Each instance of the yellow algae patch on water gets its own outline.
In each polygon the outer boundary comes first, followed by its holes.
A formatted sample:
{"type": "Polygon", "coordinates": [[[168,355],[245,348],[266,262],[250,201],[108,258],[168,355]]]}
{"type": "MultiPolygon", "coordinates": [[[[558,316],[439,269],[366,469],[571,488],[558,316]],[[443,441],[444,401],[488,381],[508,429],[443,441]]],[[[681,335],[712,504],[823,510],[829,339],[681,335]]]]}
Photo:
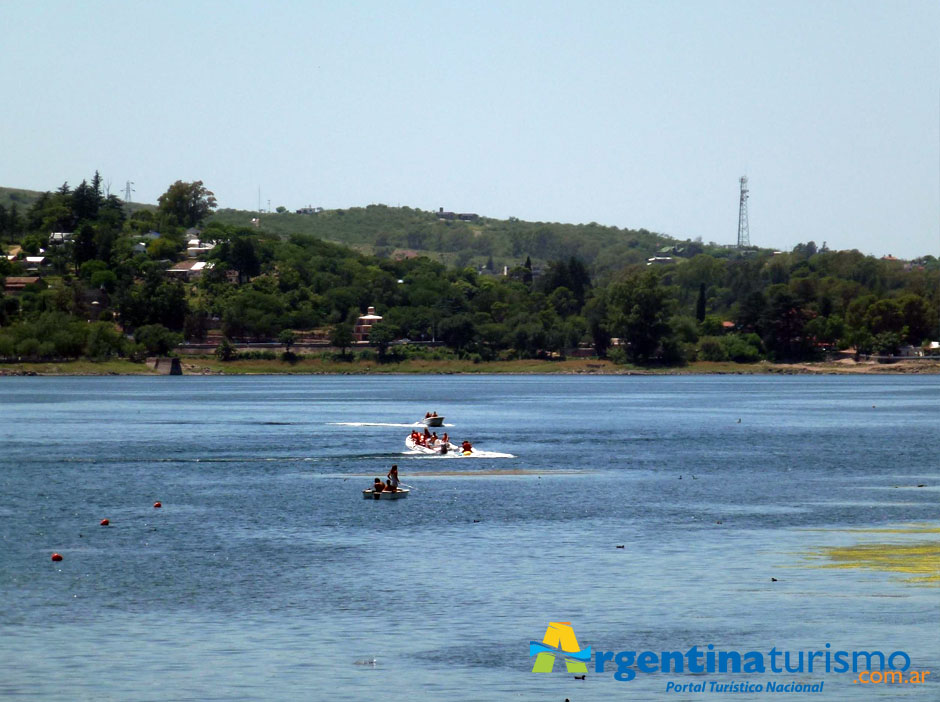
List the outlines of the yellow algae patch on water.
{"type": "MultiPolygon", "coordinates": [[[[908,543],[862,543],[849,546],[822,547],[811,555],[816,558],[826,559],[831,562],[815,566],[821,568],[846,569],[851,568],[910,574],[904,581],[909,583],[940,586],[940,541],[920,541],[908,543]]],[[[940,533],[940,529],[927,525],[912,525],[893,529],[850,530],[855,533],[862,531],[870,533],[915,534],[940,533]]]]}
{"type": "Polygon", "coordinates": [[[809,529],[805,531],[833,532],[856,533],[879,533],[902,534],[940,534],[940,526],[931,524],[919,523],[914,523],[910,524],[905,524],[893,527],[830,529],[809,529]]]}

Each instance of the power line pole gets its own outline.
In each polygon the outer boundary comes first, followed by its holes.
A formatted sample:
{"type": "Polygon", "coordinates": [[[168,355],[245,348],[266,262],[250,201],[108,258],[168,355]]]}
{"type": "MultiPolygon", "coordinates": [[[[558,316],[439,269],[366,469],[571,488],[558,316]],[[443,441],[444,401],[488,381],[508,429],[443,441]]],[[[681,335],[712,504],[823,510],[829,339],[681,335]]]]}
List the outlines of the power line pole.
{"type": "Polygon", "coordinates": [[[134,182],[130,181],[126,181],[124,192],[125,196],[124,199],[125,203],[131,203],[132,201],[131,197],[133,192],[136,192],[133,188],[134,182]]]}
{"type": "Polygon", "coordinates": [[[740,177],[740,193],[739,216],[737,240],[737,248],[742,249],[750,247],[749,236],[749,229],[747,207],[747,203],[749,190],[747,186],[748,180],[746,176],[740,177]]]}

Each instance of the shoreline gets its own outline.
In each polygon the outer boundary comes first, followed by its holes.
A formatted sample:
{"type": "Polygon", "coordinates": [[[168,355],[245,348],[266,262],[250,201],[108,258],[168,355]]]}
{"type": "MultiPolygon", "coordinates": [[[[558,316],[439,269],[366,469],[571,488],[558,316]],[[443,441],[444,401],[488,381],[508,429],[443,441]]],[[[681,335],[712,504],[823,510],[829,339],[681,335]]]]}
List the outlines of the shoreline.
{"type": "MultiPolygon", "coordinates": [[[[429,375],[660,375],[877,375],[940,374],[940,359],[910,359],[887,363],[846,360],[797,363],[772,363],[765,361],[749,364],[739,364],[731,362],[695,362],[679,367],[642,367],[615,364],[607,360],[590,359],[497,361],[478,363],[456,360],[431,361],[427,360],[409,360],[397,363],[380,364],[374,361],[341,362],[318,359],[305,359],[292,363],[276,360],[239,360],[223,362],[213,358],[181,357],[181,364],[184,375],[429,375]]],[[[123,360],[112,360],[99,362],[78,360],[65,362],[0,364],[0,377],[35,376],[155,376],[164,375],[149,368],[144,364],[123,360]]]]}

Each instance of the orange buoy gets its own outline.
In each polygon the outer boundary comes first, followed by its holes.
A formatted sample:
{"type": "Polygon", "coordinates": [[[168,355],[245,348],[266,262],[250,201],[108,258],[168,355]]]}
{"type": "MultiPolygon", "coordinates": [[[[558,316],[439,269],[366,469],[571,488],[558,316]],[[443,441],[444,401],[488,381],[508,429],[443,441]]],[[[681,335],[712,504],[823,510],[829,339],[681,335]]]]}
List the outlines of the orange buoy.
{"type": "Polygon", "coordinates": [[[51,556],[51,560],[55,562],[63,561],[63,557],[58,553],[53,553],[51,556]]]}
{"type": "Polygon", "coordinates": [[[109,523],[109,519],[105,518],[100,521],[100,525],[103,526],[109,526],[110,522],[109,523]]]}
{"type": "Polygon", "coordinates": [[[158,501],[154,503],[153,507],[156,508],[162,508],[162,503],[158,501]]]}

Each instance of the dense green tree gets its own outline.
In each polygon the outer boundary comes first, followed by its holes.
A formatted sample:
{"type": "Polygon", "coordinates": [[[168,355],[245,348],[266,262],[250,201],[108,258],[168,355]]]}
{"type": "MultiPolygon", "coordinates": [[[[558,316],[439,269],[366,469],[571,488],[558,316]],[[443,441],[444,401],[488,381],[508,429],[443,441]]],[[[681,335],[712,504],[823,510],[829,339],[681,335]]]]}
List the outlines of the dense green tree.
{"type": "Polygon", "coordinates": [[[333,326],[330,333],[330,341],[331,345],[341,350],[341,354],[345,356],[348,349],[352,346],[354,339],[350,325],[343,323],[338,323],[333,326]]]}
{"type": "Polygon", "coordinates": [[[380,322],[372,326],[369,337],[370,344],[376,347],[380,361],[385,361],[390,344],[396,339],[394,327],[384,322],[380,322]]]}
{"type": "Polygon", "coordinates": [[[936,317],[928,302],[921,295],[909,294],[901,297],[897,300],[903,322],[902,332],[906,331],[904,338],[905,342],[914,345],[919,345],[930,339],[931,332],[935,331],[936,317]]]}
{"type": "Polygon", "coordinates": [[[705,320],[706,312],[706,288],[705,283],[700,283],[698,297],[696,305],[696,318],[699,322],[703,322],[705,320]]]}
{"type": "Polygon", "coordinates": [[[278,335],[278,342],[285,346],[286,353],[290,353],[291,348],[296,342],[296,334],[291,329],[283,329],[278,335]]]}
{"type": "Polygon", "coordinates": [[[231,361],[236,359],[238,355],[237,350],[228,339],[223,337],[223,339],[217,347],[215,353],[218,360],[225,362],[231,361]]]}
{"type": "Polygon", "coordinates": [[[252,277],[259,275],[261,268],[260,260],[257,255],[255,245],[252,239],[246,236],[240,236],[233,241],[231,245],[231,251],[228,261],[232,267],[238,272],[240,282],[246,282],[252,277]]]}
{"type": "Polygon", "coordinates": [[[75,267],[77,271],[82,264],[96,258],[97,248],[95,241],[95,231],[92,225],[86,221],[79,225],[78,229],[75,233],[72,248],[72,254],[75,267]]]}
{"type": "Polygon", "coordinates": [[[196,227],[215,209],[217,202],[214,194],[205,187],[202,181],[186,182],[177,180],[158,199],[160,213],[167,217],[171,222],[183,227],[196,227]]]}
{"type": "Polygon", "coordinates": [[[607,304],[605,294],[596,295],[585,304],[584,312],[592,345],[596,354],[601,358],[605,357],[611,341],[611,335],[608,320],[607,304]]]}
{"type": "Polygon", "coordinates": [[[625,281],[611,285],[609,293],[608,307],[612,328],[627,345],[626,352],[629,359],[639,363],[647,363],[661,357],[663,344],[672,332],[669,322],[673,306],[673,297],[662,283],[660,274],[655,270],[648,270],[630,275],[625,281]]]}
{"type": "Polygon", "coordinates": [[[144,325],[135,330],[134,337],[135,341],[143,345],[149,354],[153,355],[164,356],[171,352],[182,340],[181,336],[171,331],[160,324],[144,325]]]}
{"type": "Polygon", "coordinates": [[[764,325],[765,332],[763,341],[767,348],[773,352],[776,360],[802,360],[808,358],[812,352],[812,344],[803,330],[811,314],[801,307],[795,297],[785,285],[772,286],[764,325]]]}

